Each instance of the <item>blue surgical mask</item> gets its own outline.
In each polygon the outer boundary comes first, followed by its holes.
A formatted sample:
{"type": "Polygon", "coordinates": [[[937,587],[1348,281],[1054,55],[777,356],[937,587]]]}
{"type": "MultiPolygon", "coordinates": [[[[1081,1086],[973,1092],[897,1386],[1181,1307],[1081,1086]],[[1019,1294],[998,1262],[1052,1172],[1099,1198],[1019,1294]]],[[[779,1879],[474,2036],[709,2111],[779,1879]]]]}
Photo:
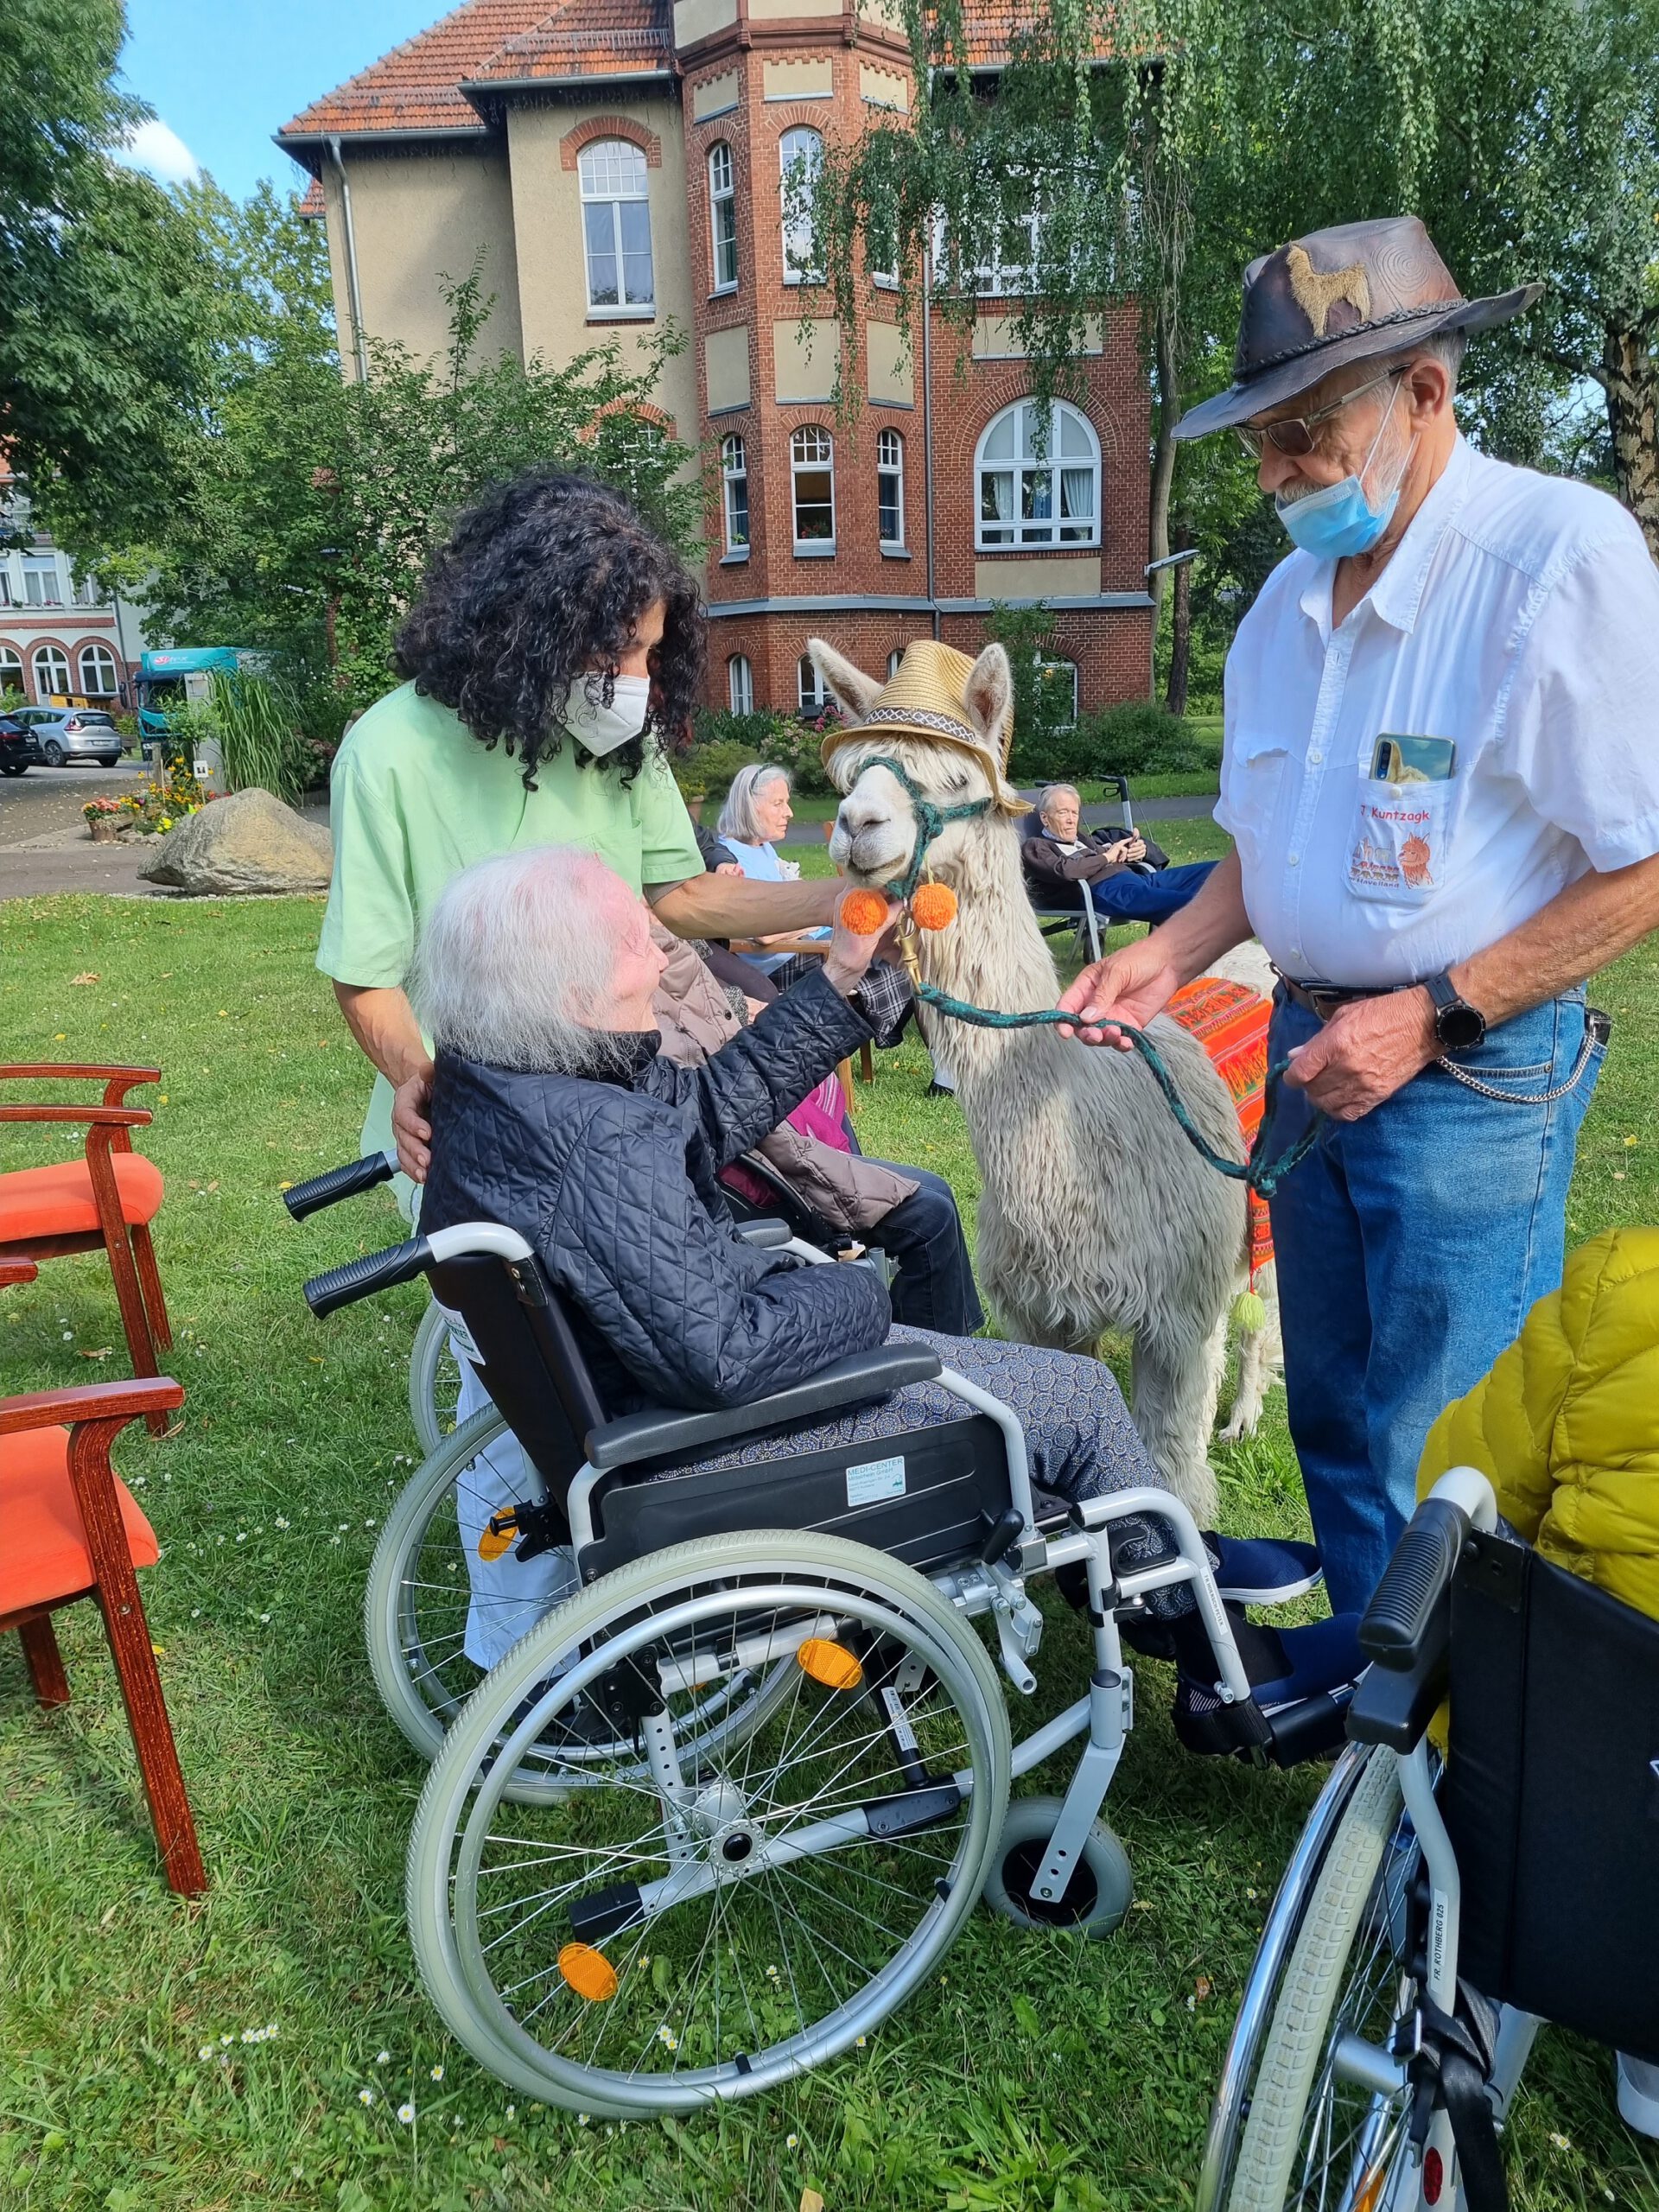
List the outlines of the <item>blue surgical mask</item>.
{"type": "Polygon", "coordinates": [[[1338,483],[1287,502],[1275,497],[1275,512],[1294,544],[1319,559],[1337,559],[1364,553],[1376,545],[1388,528],[1397,506],[1401,484],[1414,444],[1414,436],[1408,442],[1392,485],[1376,510],[1369,504],[1363,481],[1389,421],[1398,389],[1396,385],[1360,473],[1350,474],[1338,483]]]}

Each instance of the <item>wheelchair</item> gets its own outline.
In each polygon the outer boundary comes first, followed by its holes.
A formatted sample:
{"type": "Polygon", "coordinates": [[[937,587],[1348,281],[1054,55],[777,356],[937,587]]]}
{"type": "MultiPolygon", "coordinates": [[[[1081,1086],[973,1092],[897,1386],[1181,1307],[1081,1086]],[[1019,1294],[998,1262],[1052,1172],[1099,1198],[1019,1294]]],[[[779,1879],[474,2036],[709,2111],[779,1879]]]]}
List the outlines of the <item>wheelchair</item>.
{"type": "Polygon", "coordinates": [[[1239,2010],[1209,2129],[1197,2212],[1500,2212],[1508,2202],[1498,2135],[1541,2021],[1554,2021],[1651,2064],[1659,2056],[1659,1890],[1653,1878],[1659,1755],[1659,1625],[1500,1532],[1491,1483],[1466,1466],[1443,1476],[1406,1529],[1359,1631],[1370,1664],[1349,1707],[1346,1745],[1306,1827],[1272,1908],[1239,2010]],[[1450,1690],[1449,1745],[1443,1763],[1433,1747],[1430,1723],[1450,1690]]]}
{"type": "MultiPolygon", "coordinates": [[[[402,1568],[371,1590],[371,1649],[414,1674],[431,1765],[408,1847],[407,1916],[424,1986],[451,2031],[480,2063],[528,2096],[613,2119],[677,2113],[774,2088],[858,2044],[928,1978],[979,1898],[1018,1925],[1103,1937],[1128,1911],[1133,1881],[1124,1851],[1100,1815],[1135,1716],[1121,1634],[1155,1591],[1189,1585],[1214,1649],[1217,1689],[1262,1757],[1287,1763],[1330,1747],[1341,1713],[1328,1695],[1270,1714],[1256,1708],[1197,1526],[1177,1498],[1150,1485],[1072,1506],[1033,1494],[1021,1425],[1009,1409],[919,1345],[899,1343],[842,1360],[798,1385],[734,1409],[607,1414],[565,1307],[524,1239],[498,1224],[438,1229],[314,1280],[304,1294],[319,1316],[423,1273],[497,1408],[457,1432],[400,1500],[402,1568]],[[469,1695],[435,1695],[464,1636],[467,1567],[434,1500],[493,1420],[509,1425],[535,1478],[536,1495],[493,1515],[484,1535],[524,1560],[552,1545],[573,1546],[580,1586],[523,1633],[469,1695]],[[1015,1746],[991,1650],[1017,1693],[1032,1695],[1045,1620],[1029,1590],[1033,1577],[1068,1565],[1084,1569],[1093,1663],[1084,1694],[1015,1746]],[[685,1475],[679,1466],[927,1380],[940,1382],[961,1410],[949,1421],[872,1444],[807,1449],[685,1475]],[[1149,1513],[1173,1533],[1160,1556],[1131,1565],[1115,1555],[1114,1529],[1149,1513]],[[1075,1742],[1081,1751],[1065,1796],[1011,1798],[1013,1783],[1075,1742]]],[[[789,1243],[786,1224],[754,1222],[743,1233],[764,1245],[789,1243]]]]}

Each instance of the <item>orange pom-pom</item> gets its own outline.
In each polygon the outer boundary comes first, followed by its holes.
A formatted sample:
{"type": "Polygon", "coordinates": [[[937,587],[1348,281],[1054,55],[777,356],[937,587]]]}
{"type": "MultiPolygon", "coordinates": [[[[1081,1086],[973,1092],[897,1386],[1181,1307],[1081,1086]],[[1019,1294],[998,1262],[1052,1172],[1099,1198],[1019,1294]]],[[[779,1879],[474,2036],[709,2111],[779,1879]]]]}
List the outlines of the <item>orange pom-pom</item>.
{"type": "Polygon", "coordinates": [[[888,914],[888,902],[878,893],[867,889],[855,889],[847,894],[841,904],[838,918],[844,926],[859,937],[874,934],[885,926],[888,914]]]}
{"type": "Polygon", "coordinates": [[[936,931],[948,927],[957,918],[957,901],[955,893],[948,885],[930,881],[920,886],[911,899],[911,911],[916,925],[923,930],[936,931]]]}

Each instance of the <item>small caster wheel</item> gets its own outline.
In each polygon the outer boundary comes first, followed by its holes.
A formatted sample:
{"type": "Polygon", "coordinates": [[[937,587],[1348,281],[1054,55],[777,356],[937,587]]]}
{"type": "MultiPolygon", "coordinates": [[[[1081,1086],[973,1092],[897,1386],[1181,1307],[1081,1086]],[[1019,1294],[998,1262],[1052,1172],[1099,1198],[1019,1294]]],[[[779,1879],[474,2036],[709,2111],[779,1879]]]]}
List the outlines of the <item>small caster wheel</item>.
{"type": "Polygon", "coordinates": [[[1116,1929],[1127,1914],[1133,1897],[1133,1876],[1128,1859],[1115,1833],[1099,1819],[1087,1831],[1080,1858],[1062,1898],[1053,1904],[1035,1899],[1030,1893],[1064,1806],[1058,1796],[1040,1796],[1018,1799],[1011,1804],[992,1856],[982,1894],[989,1910],[1026,1929],[1058,1930],[1098,1941],[1116,1929]]]}

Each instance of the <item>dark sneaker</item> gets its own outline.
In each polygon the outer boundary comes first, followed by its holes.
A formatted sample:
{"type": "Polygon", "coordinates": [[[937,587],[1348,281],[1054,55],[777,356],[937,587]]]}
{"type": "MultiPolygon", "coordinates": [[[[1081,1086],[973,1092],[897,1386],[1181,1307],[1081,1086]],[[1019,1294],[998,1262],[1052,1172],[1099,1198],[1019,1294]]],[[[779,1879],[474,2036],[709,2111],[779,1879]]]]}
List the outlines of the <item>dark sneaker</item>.
{"type": "Polygon", "coordinates": [[[1287,1602],[1316,1587],[1323,1578],[1318,1550],[1313,1545],[1274,1539],[1242,1539],[1205,1532],[1204,1540],[1212,1562],[1218,1595],[1237,1605],[1270,1606],[1287,1602]]]}
{"type": "Polygon", "coordinates": [[[1310,1699],[1344,1690],[1357,1676],[1365,1664],[1357,1641],[1359,1614],[1345,1614],[1311,1624],[1279,1630],[1250,1623],[1236,1605],[1227,1607],[1236,1643],[1253,1694],[1249,1709],[1225,1703],[1215,1691],[1220,1671],[1200,1621],[1189,1615],[1176,1624],[1180,1648],[1173,1720],[1177,1736],[1186,1748],[1203,1754],[1249,1751],[1264,1739],[1264,1717],[1310,1699]]]}

